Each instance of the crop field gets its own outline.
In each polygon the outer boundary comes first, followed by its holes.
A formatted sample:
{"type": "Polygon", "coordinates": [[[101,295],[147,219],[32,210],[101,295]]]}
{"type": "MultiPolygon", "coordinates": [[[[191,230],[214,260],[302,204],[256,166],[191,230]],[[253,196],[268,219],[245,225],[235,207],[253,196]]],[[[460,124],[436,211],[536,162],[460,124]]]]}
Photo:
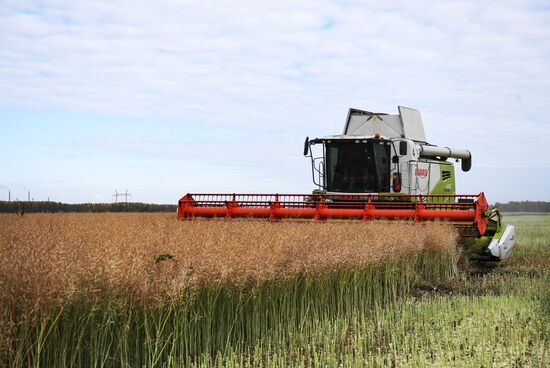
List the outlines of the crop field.
{"type": "Polygon", "coordinates": [[[517,225],[518,243],[511,259],[496,265],[470,263],[463,257],[455,231],[445,223],[412,224],[400,222],[326,222],[201,221],[181,222],[172,214],[64,214],[0,215],[0,367],[255,367],[474,366],[548,366],[550,360],[550,216],[506,216],[506,221],[517,225]]]}

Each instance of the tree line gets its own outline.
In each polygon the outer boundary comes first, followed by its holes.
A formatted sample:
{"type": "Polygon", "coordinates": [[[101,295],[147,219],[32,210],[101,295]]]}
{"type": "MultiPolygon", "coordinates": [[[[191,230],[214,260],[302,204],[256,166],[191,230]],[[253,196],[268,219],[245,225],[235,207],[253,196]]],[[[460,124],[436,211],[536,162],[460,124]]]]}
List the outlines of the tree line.
{"type": "Polygon", "coordinates": [[[72,204],[48,201],[0,201],[0,213],[16,213],[20,214],[29,213],[45,213],[68,212],[175,212],[178,205],[172,204],[155,204],[135,202],[125,203],[88,203],[72,204]]]}
{"type": "MultiPolygon", "coordinates": [[[[68,212],[175,212],[177,208],[177,204],[156,204],[136,202],[124,203],[88,203],[72,204],[48,201],[0,201],[0,213],[17,213],[21,214],[28,213],[45,213],[68,212]]],[[[496,205],[502,212],[527,212],[550,213],[550,202],[540,201],[513,201],[506,203],[501,203],[497,202],[496,205]]]]}
{"type": "Polygon", "coordinates": [[[550,202],[540,201],[513,201],[506,203],[501,203],[497,202],[496,205],[500,210],[502,212],[532,212],[543,213],[545,212],[550,213],[550,202]]]}

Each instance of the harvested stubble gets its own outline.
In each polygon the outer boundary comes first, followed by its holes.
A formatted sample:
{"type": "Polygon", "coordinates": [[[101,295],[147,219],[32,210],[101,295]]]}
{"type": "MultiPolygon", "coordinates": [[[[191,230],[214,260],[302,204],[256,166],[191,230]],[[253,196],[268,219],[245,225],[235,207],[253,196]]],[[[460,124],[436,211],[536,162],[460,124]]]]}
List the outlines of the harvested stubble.
{"type": "Polygon", "coordinates": [[[40,364],[60,366],[73,365],[143,366],[162,361],[177,365],[202,355],[249,347],[267,336],[277,336],[284,342],[293,331],[310,328],[319,320],[348,315],[365,318],[373,305],[394,302],[418,281],[437,281],[452,276],[456,270],[456,233],[450,226],[440,223],[417,225],[399,222],[290,222],[270,223],[259,221],[200,221],[182,222],[167,214],[57,214],[59,215],[0,216],[0,259],[1,331],[0,362],[14,367],[40,364]]]}

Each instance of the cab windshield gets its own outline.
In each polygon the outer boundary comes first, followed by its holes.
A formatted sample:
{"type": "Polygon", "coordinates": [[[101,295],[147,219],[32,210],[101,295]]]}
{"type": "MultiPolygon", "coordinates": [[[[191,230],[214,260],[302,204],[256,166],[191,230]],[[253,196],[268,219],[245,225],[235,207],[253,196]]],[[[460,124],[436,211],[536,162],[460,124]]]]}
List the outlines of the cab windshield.
{"type": "Polygon", "coordinates": [[[388,141],[376,140],[364,140],[357,143],[354,141],[325,141],[326,163],[325,183],[327,191],[349,193],[377,193],[390,191],[390,144],[388,141]]]}

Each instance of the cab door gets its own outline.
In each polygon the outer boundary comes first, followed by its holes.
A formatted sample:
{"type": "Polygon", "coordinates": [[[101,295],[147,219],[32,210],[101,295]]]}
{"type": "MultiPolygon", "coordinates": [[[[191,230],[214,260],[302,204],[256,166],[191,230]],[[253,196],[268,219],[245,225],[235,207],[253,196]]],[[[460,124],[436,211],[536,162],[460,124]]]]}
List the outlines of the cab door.
{"type": "Polygon", "coordinates": [[[409,167],[410,173],[409,177],[411,185],[411,194],[429,194],[429,184],[430,162],[417,161],[415,162],[411,162],[410,169],[409,167]]]}

